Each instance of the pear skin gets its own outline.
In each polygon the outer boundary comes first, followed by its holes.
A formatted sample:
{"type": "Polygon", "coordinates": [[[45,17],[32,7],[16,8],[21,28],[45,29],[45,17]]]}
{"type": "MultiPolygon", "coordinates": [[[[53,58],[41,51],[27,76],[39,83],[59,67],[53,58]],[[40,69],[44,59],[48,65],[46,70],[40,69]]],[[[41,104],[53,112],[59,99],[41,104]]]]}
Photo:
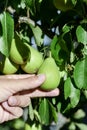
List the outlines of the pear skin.
{"type": "Polygon", "coordinates": [[[64,11],[71,10],[74,6],[71,0],[53,0],[54,6],[58,9],[62,11],[64,11]]]}
{"type": "Polygon", "coordinates": [[[51,58],[46,58],[43,63],[39,69],[38,74],[45,74],[46,78],[45,82],[40,86],[41,89],[46,90],[52,90],[58,87],[58,86],[60,82],[60,73],[58,68],[53,58],[49,57],[51,58]]]}
{"type": "Polygon", "coordinates": [[[24,72],[32,74],[32,73],[36,73],[43,62],[43,57],[42,53],[41,53],[36,49],[33,47],[29,45],[28,46],[30,50],[30,58],[27,62],[26,64],[21,65],[21,67],[24,72]]]}
{"type": "Polygon", "coordinates": [[[23,42],[16,33],[15,35],[15,38],[12,40],[10,52],[10,59],[17,64],[21,64],[19,65],[26,63],[28,59],[30,54],[30,50],[29,49],[23,42]]]}
{"type": "Polygon", "coordinates": [[[18,65],[13,62],[7,57],[3,58],[5,59],[0,63],[0,71],[4,74],[12,74],[16,73],[19,67],[19,65],[18,65]]]}

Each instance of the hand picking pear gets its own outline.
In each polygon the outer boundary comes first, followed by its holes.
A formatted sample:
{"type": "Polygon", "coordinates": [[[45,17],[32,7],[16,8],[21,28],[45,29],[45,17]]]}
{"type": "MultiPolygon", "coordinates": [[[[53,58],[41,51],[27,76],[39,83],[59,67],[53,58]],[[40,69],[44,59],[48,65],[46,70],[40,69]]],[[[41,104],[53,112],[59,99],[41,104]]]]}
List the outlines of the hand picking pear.
{"type": "Polygon", "coordinates": [[[28,44],[28,46],[30,50],[30,58],[27,62],[26,64],[21,65],[22,70],[27,73],[32,73],[30,74],[35,73],[36,73],[43,62],[43,57],[42,53],[41,53],[36,49],[28,44]]]}
{"type": "Polygon", "coordinates": [[[0,71],[4,74],[12,74],[16,73],[19,67],[19,65],[18,65],[13,62],[7,57],[6,56],[0,64],[0,71]]]}
{"type": "Polygon", "coordinates": [[[38,74],[45,74],[46,78],[45,82],[42,84],[40,88],[44,90],[52,90],[58,87],[58,86],[60,82],[60,73],[58,68],[53,58],[49,57],[45,59],[43,63],[39,69],[38,74]]]}
{"type": "Polygon", "coordinates": [[[22,64],[26,63],[28,59],[30,54],[30,50],[29,49],[23,42],[16,33],[15,36],[13,40],[12,41],[10,52],[10,56],[11,60],[17,64],[22,64]]]}

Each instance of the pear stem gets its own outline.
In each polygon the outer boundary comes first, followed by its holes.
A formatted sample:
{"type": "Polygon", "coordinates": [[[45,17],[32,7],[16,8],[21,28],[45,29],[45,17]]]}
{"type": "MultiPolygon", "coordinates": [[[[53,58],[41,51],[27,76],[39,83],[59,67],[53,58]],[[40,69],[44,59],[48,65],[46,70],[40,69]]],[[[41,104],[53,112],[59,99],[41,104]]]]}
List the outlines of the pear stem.
{"type": "Polygon", "coordinates": [[[51,59],[52,56],[51,51],[49,51],[49,56],[51,59]]]}
{"type": "Polygon", "coordinates": [[[8,1],[8,0],[6,0],[5,7],[5,12],[7,7],[8,1]]]}

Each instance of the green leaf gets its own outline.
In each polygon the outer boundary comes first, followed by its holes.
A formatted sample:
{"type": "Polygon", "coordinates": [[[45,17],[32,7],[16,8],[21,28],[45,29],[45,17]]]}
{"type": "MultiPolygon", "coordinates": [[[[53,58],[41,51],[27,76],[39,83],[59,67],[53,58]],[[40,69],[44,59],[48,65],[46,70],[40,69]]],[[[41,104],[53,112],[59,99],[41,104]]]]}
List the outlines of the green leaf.
{"type": "Polygon", "coordinates": [[[0,29],[2,30],[0,34],[0,49],[1,53],[5,55],[5,56],[9,56],[9,53],[11,45],[12,39],[14,35],[14,22],[12,18],[8,13],[4,12],[3,14],[0,14],[0,20],[1,28],[0,29]]]}
{"type": "Polygon", "coordinates": [[[67,112],[72,108],[70,102],[64,110],[63,113],[66,113],[67,112]]]}
{"type": "Polygon", "coordinates": [[[25,0],[26,7],[28,7],[29,8],[32,15],[34,15],[34,13],[36,13],[35,0],[25,0]]]}
{"type": "Polygon", "coordinates": [[[34,116],[34,112],[33,107],[31,102],[29,105],[29,117],[33,122],[34,116]]]}
{"type": "MultiPolygon", "coordinates": [[[[59,39],[58,39],[57,35],[55,35],[51,42],[50,46],[51,48],[51,53],[52,55],[59,65],[61,65],[64,60],[62,56],[60,56],[61,50],[62,52],[61,48],[61,47],[58,43],[59,39]]],[[[64,53],[62,53],[62,54],[63,54],[64,53]]]]}
{"type": "Polygon", "coordinates": [[[85,31],[85,29],[80,25],[79,25],[76,30],[76,34],[78,42],[79,42],[85,45],[86,43],[87,45],[87,31],[85,31]]]}
{"type": "Polygon", "coordinates": [[[39,11],[40,11],[40,7],[41,3],[43,0],[25,0],[26,7],[28,7],[31,14],[34,15],[39,11]]]}
{"type": "Polygon", "coordinates": [[[87,99],[87,90],[84,90],[82,91],[86,99],[87,99]]]}
{"type": "Polygon", "coordinates": [[[87,125],[82,123],[75,123],[77,127],[81,130],[87,130],[87,125]]]}
{"type": "Polygon", "coordinates": [[[39,46],[41,46],[43,43],[43,38],[44,40],[43,35],[43,33],[40,27],[38,26],[34,26],[30,25],[30,27],[32,30],[35,40],[36,44],[39,46]]]}
{"type": "MultiPolygon", "coordinates": [[[[68,33],[64,33],[63,35],[60,35],[58,43],[61,47],[63,51],[64,50],[67,54],[69,51],[68,52],[67,42],[71,42],[71,41],[70,37],[68,33]],[[67,41],[67,39],[68,39],[68,40],[67,41]]],[[[68,44],[68,46],[69,46],[69,45],[68,44]]]]}
{"type": "Polygon", "coordinates": [[[37,121],[41,122],[40,116],[37,110],[34,109],[34,117],[35,117],[37,121]]]}
{"type": "Polygon", "coordinates": [[[87,57],[86,57],[82,60],[77,62],[75,66],[74,73],[74,80],[78,88],[83,89],[81,88],[86,89],[87,89],[87,57]]]}
{"type": "Polygon", "coordinates": [[[62,29],[64,33],[63,35],[69,32],[70,32],[73,27],[67,26],[69,25],[65,24],[62,29]]]}
{"type": "Polygon", "coordinates": [[[85,117],[86,115],[86,114],[82,109],[78,109],[74,114],[73,117],[76,119],[80,119],[85,117]]]}
{"type": "Polygon", "coordinates": [[[76,106],[78,103],[80,99],[80,90],[76,89],[73,87],[72,90],[73,90],[70,96],[70,100],[72,108],[76,107],[76,106]]]}
{"type": "Polygon", "coordinates": [[[52,40],[50,45],[51,47],[51,53],[54,58],[58,61],[58,52],[60,49],[60,47],[57,47],[58,39],[57,35],[55,35],[52,40]],[[58,50],[58,48],[59,48],[59,49],[58,50]]]}
{"type": "Polygon", "coordinates": [[[41,124],[39,124],[37,125],[36,123],[32,123],[34,124],[30,127],[32,128],[27,130],[42,130],[41,124]]]}
{"type": "Polygon", "coordinates": [[[72,122],[69,126],[69,130],[76,130],[76,128],[75,123],[72,122]]]}
{"type": "Polygon", "coordinates": [[[41,123],[47,125],[49,124],[50,117],[49,106],[48,100],[45,98],[41,101],[39,108],[39,114],[41,118],[41,123]]]}
{"type": "Polygon", "coordinates": [[[21,0],[20,6],[18,7],[22,7],[20,8],[25,9],[26,5],[25,4],[25,0],[21,0]]]}
{"type": "Polygon", "coordinates": [[[72,86],[70,78],[67,78],[64,85],[64,94],[65,100],[70,96],[71,92],[71,84],[72,86]]]}
{"type": "Polygon", "coordinates": [[[67,78],[66,82],[65,80],[64,89],[64,95],[66,100],[69,96],[70,100],[70,102],[73,109],[78,103],[80,98],[80,90],[74,87],[74,85],[72,83],[70,78],[67,78]]]}
{"type": "Polygon", "coordinates": [[[56,109],[48,99],[44,98],[41,102],[39,108],[39,114],[41,119],[41,123],[47,125],[48,125],[53,121],[57,123],[58,119],[58,112],[57,114],[56,109]]]}
{"type": "Polygon", "coordinates": [[[51,53],[54,58],[55,56],[55,59],[59,57],[58,56],[56,49],[56,44],[58,43],[58,39],[57,35],[55,35],[52,40],[50,45],[51,49],[51,53]]]}
{"type": "Polygon", "coordinates": [[[56,109],[49,101],[50,108],[52,112],[51,116],[56,123],[57,123],[58,119],[58,112],[57,114],[56,109]]]}
{"type": "Polygon", "coordinates": [[[72,0],[73,5],[75,5],[77,2],[77,0],[72,0]]]}
{"type": "Polygon", "coordinates": [[[26,6],[31,7],[33,6],[33,2],[36,0],[25,0],[26,6]]]}
{"type": "Polygon", "coordinates": [[[61,111],[62,102],[58,102],[57,106],[58,112],[62,112],[61,111]]]}

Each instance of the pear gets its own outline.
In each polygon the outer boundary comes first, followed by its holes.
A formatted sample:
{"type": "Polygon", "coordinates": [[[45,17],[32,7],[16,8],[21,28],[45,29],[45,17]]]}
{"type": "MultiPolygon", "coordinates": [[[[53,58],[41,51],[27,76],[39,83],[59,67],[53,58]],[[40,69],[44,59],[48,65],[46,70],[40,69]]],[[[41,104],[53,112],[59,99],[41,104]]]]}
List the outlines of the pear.
{"type": "Polygon", "coordinates": [[[49,57],[45,59],[43,63],[39,69],[38,74],[45,74],[46,78],[45,82],[40,86],[41,89],[46,90],[52,90],[58,87],[58,86],[60,82],[60,73],[58,67],[55,62],[53,58],[51,57],[49,57]]]}
{"type": "Polygon", "coordinates": [[[12,74],[16,73],[19,67],[19,65],[18,65],[13,62],[7,57],[6,56],[0,64],[0,71],[4,74],[12,74]]]}
{"type": "Polygon", "coordinates": [[[22,64],[26,63],[28,59],[30,54],[30,50],[29,49],[26,45],[25,43],[24,45],[24,43],[16,33],[15,36],[13,39],[11,44],[10,55],[11,60],[17,64],[22,64]]]}
{"type": "Polygon", "coordinates": [[[72,0],[53,0],[54,6],[58,9],[62,11],[67,11],[73,9],[74,5],[73,6],[72,0]]]}
{"type": "Polygon", "coordinates": [[[43,56],[41,52],[40,52],[36,49],[28,44],[27,46],[28,46],[30,50],[30,55],[31,53],[30,58],[27,62],[26,64],[21,65],[21,67],[24,72],[32,74],[32,73],[36,73],[43,62],[43,56]]]}

